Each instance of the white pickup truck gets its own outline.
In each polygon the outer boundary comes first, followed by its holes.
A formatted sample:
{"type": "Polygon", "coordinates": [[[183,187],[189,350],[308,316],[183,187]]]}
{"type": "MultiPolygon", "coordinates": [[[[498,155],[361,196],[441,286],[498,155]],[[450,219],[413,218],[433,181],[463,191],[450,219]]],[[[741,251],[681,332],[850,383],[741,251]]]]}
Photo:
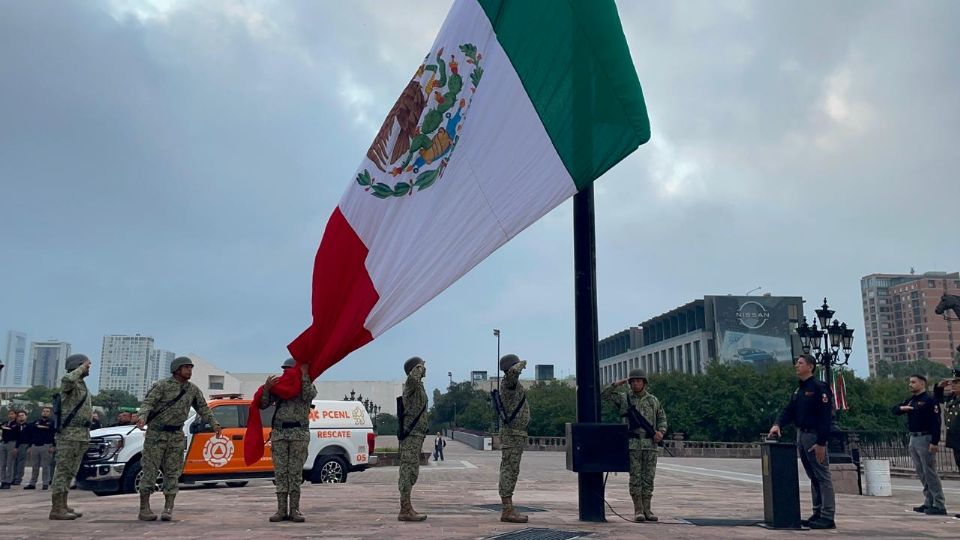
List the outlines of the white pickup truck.
{"type": "MultiPolygon", "coordinates": [[[[222,428],[222,437],[216,437],[211,428],[193,412],[182,427],[187,439],[184,468],[180,481],[186,484],[223,482],[232,487],[242,487],[249,479],[274,477],[269,441],[261,460],[248,467],[243,461],[243,442],[250,400],[227,398],[210,400],[208,404],[222,428]]],[[[310,441],[308,458],[304,466],[304,478],[314,483],[345,483],[349,472],[362,471],[378,462],[374,454],[376,437],[370,417],[362,404],[354,401],[336,401],[314,400],[310,415],[310,441]]],[[[89,448],[83,459],[77,478],[80,489],[89,489],[100,495],[136,492],[142,477],[141,459],[145,433],[131,426],[114,426],[93,431],[89,448]]],[[[260,411],[264,433],[264,440],[268,440],[273,412],[272,408],[260,411]]],[[[158,489],[162,478],[157,478],[158,489]]]]}

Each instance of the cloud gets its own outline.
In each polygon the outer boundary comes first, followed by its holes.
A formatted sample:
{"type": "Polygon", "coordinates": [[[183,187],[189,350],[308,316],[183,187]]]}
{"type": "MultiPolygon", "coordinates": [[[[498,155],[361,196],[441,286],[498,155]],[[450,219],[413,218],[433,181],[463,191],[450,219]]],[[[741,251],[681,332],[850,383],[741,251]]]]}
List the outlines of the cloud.
{"type": "MultiPolygon", "coordinates": [[[[308,324],[313,255],[325,223],[379,125],[433,41],[450,3],[441,1],[405,5],[384,3],[107,1],[93,2],[19,2],[4,6],[0,24],[0,226],[1,329],[25,329],[32,338],[59,337],[96,356],[102,334],[129,332],[153,335],[161,348],[195,353],[240,371],[272,369],[287,343],[308,324]]],[[[601,334],[605,336],[706,294],[741,293],[760,285],[774,294],[799,294],[814,300],[826,295],[853,327],[860,318],[859,278],[866,273],[918,269],[960,270],[960,260],[950,248],[960,155],[952,149],[960,130],[960,70],[954,58],[960,38],[951,25],[960,18],[960,6],[953,2],[790,4],[747,2],[620,3],[618,7],[651,114],[652,141],[608,173],[597,185],[598,281],[601,334]]],[[[503,329],[503,346],[570,371],[573,365],[571,206],[565,204],[528,229],[411,318],[330,371],[329,377],[394,377],[405,357],[417,353],[432,360],[430,386],[445,386],[447,370],[461,378],[495,354],[491,328],[503,329]]],[[[865,369],[864,344],[856,343],[854,366],[865,369]]]]}

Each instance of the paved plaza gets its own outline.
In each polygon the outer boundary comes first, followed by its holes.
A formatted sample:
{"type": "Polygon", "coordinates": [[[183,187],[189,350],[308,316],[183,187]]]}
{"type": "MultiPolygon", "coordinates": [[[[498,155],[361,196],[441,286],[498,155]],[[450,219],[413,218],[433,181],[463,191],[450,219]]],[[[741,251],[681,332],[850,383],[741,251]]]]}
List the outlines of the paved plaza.
{"type": "MultiPolygon", "coordinates": [[[[588,538],[808,538],[820,536],[832,538],[960,538],[960,520],[949,517],[931,517],[914,513],[908,508],[923,501],[917,480],[894,478],[894,496],[884,498],[838,495],[837,531],[771,531],[757,526],[723,527],[691,525],[684,520],[711,518],[763,519],[760,460],[661,458],[653,507],[662,520],[656,524],[627,523],[607,510],[607,523],[584,523],[577,520],[577,475],[566,471],[564,454],[548,452],[526,452],[514,503],[542,510],[530,513],[530,524],[514,525],[499,522],[499,512],[481,506],[499,504],[497,489],[499,452],[478,452],[452,440],[447,448],[446,462],[421,468],[420,480],[414,492],[414,508],[430,516],[424,523],[401,523],[396,520],[398,509],[395,467],[377,468],[351,475],[345,485],[305,485],[302,507],[308,521],[303,524],[266,522],[276,507],[271,481],[255,481],[242,488],[192,486],[181,489],[173,522],[141,522],[136,519],[138,504],[137,495],[98,497],[89,492],[72,490],[69,503],[86,514],[77,521],[48,521],[49,491],[24,491],[18,487],[0,492],[0,538],[136,538],[140,537],[189,538],[291,538],[318,537],[338,539],[485,538],[532,527],[589,533],[588,538]]],[[[606,492],[609,505],[626,517],[632,512],[626,474],[610,475],[606,492]]],[[[944,482],[948,510],[960,514],[960,481],[944,482]]],[[[808,484],[801,484],[804,517],[810,513],[808,484]]],[[[153,497],[155,511],[162,506],[162,494],[153,497]]]]}

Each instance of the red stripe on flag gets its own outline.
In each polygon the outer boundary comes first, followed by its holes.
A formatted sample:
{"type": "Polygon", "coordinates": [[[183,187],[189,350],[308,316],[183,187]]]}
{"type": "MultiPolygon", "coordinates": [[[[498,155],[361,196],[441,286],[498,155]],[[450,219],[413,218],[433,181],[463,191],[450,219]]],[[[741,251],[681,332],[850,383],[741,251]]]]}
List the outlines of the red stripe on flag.
{"type": "MultiPolygon", "coordinates": [[[[364,326],[367,316],[380,298],[365,267],[368,250],[341,212],[338,206],[329,219],[315,259],[312,292],[313,324],[287,347],[297,364],[308,363],[311,379],[315,379],[326,370],[352,352],[372,340],[372,335],[364,326]]],[[[262,429],[258,407],[263,388],[257,390],[251,405],[244,442],[245,462],[250,465],[262,458],[264,445],[262,429]]],[[[270,392],[283,399],[294,397],[300,392],[300,374],[298,369],[288,369],[270,392]]]]}

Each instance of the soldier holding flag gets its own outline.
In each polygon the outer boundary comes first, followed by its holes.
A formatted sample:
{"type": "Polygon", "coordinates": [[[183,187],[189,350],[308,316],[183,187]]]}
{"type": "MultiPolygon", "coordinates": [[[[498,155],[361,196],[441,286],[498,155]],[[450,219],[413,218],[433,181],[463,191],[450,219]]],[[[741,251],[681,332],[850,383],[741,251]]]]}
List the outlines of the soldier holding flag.
{"type": "MultiPolygon", "coordinates": [[[[301,389],[298,395],[289,399],[284,399],[269,392],[279,379],[273,374],[265,382],[259,405],[262,410],[267,408],[272,404],[276,406],[271,423],[271,441],[278,509],[276,513],[269,518],[269,522],[280,522],[288,519],[295,522],[304,522],[305,518],[300,511],[301,484],[303,480],[303,467],[307,457],[310,438],[309,425],[309,414],[312,401],[318,394],[310,378],[307,364],[301,364],[299,368],[301,389]]],[[[296,361],[289,357],[281,366],[284,371],[296,368],[296,361]]]]}

